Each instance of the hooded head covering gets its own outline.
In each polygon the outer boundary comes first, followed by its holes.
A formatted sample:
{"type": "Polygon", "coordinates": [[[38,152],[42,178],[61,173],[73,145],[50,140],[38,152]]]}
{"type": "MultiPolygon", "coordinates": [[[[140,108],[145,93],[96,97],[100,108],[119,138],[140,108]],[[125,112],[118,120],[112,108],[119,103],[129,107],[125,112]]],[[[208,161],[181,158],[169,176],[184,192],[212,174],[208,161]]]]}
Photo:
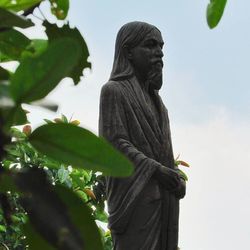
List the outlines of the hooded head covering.
{"type": "Polygon", "coordinates": [[[110,78],[110,80],[118,80],[127,79],[133,76],[134,71],[132,66],[130,62],[126,57],[124,48],[127,47],[132,48],[137,46],[153,28],[159,30],[154,26],[150,24],[144,22],[134,21],[135,22],[130,22],[122,26],[117,35],[115,47],[115,51],[113,67],[110,78]]]}

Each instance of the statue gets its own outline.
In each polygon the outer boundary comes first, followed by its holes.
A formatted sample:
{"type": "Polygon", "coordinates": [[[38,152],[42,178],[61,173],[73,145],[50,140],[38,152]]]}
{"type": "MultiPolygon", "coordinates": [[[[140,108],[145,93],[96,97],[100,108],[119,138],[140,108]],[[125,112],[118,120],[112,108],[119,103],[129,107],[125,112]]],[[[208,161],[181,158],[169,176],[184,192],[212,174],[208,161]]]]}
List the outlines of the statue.
{"type": "Polygon", "coordinates": [[[133,175],[127,178],[105,177],[105,186],[109,216],[109,226],[112,236],[115,250],[178,250],[178,242],[179,199],[185,197],[185,182],[175,169],[167,109],[165,107],[158,93],[162,85],[163,54],[162,49],[164,43],[160,32],[155,26],[142,22],[131,22],[123,26],[117,34],[114,61],[110,79],[102,88],[100,102],[99,134],[104,137],[116,148],[129,158],[134,165],[135,169],[133,175]]]}

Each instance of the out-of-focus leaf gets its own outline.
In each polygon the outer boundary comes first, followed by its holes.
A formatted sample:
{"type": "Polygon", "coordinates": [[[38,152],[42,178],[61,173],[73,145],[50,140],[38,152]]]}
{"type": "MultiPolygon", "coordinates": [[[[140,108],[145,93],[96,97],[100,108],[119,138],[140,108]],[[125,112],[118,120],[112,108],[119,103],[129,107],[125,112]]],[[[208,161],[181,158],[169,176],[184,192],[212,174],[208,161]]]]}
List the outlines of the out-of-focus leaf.
{"type": "MultiPolygon", "coordinates": [[[[24,17],[16,14],[10,11],[8,11],[2,8],[0,8],[0,28],[6,28],[15,27],[26,28],[30,27],[34,25],[31,20],[24,17]]],[[[11,2],[10,0],[9,2],[11,2]]]]}
{"type": "Polygon", "coordinates": [[[210,0],[210,2],[207,7],[207,21],[208,25],[211,29],[215,27],[216,27],[220,20],[223,14],[227,1],[228,0],[210,0]]]}
{"type": "Polygon", "coordinates": [[[8,127],[12,126],[23,125],[27,123],[28,123],[27,117],[25,112],[20,105],[17,106],[12,108],[8,110],[5,110],[5,115],[4,113],[5,121],[5,126],[8,127]]]}
{"type": "Polygon", "coordinates": [[[7,229],[6,228],[4,225],[0,225],[0,233],[5,233],[7,229]]]}
{"type": "Polygon", "coordinates": [[[1,193],[4,193],[8,191],[14,192],[18,192],[17,188],[15,184],[12,176],[10,172],[8,171],[6,171],[0,174],[0,189],[1,193]]]}
{"type": "Polygon", "coordinates": [[[88,62],[89,53],[87,45],[84,39],[81,34],[77,28],[71,29],[68,24],[63,26],[62,28],[58,28],[58,26],[54,24],[50,24],[50,23],[46,21],[42,24],[46,27],[46,33],[49,39],[49,41],[51,41],[65,37],[69,37],[76,40],[79,44],[81,48],[79,53],[80,57],[79,56],[78,62],[72,70],[69,76],[73,79],[75,85],[76,85],[80,82],[80,78],[83,74],[83,70],[86,68],[91,68],[91,63],[88,62]]]}
{"type": "Polygon", "coordinates": [[[58,109],[58,105],[53,102],[49,101],[45,99],[40,99],[42,100],[36,101],[31,103],[32,105],[41,107],[49,110],[53,112],[56,112],[58,109]]]}
{"type": "Polygon", "coordinates": [[[30,43],[30,38],[29,40],[26,36],[14,29],[8,29],[5,31],[0,32],[0,61],[2,57],[2,53],[8,60],[19,60],[20,58],[22,53],[25,49],[30,43]]]}
{"type": "Polygon", "coordinates": [[[104,175],[119,176],[129,176],[133,171],[132,165],[128,159],[114,148],[106,141],[102,138],[98,137],[89,131],[71,124],[55,123],[44,125],[34,130],[29,139],[30,143],[40,152],[60,162],[82,168],[91,169],[95,171],[101,171],[104,175]]]}
{"type": "Polygon", "coordinates": [[[25,10],[32,7],[33,6],[37,4],[43,0],[17,0],[13,1],[9,0],[1,0],[0,3],[0,7],[6,9],[16,11],[16,12],[21,10],[25,10]]]}
{"type": "Polygon", "coordinates": [[[68,209],[69,213],[69,214],[72,219],[73,224],[77,226],[78,230],[79,230],[84,241],[84,249],[87,250],[102,250],[102,244],[100,234],[92,216],[91,217],[91,212],[87,205],[75,194],[71,192],[66,188],[62,186],[56,186],[56,192],[66,205],[68,209]]]}
{"type": "Polygon", "coordinates": [[[11,83],[10,88],[12,95],[17,103],[28,103],[37,100],[39,100],[46,96],[51,90],[55,88],[58,83],[65,77],[69,74],[74,66],[78,62],[80,51],[80,47],[78,43],[73,39],[68,38],[65,38],[55,41],[48,46],[47,50],[36,58],[25,58],[21,63],[14,74],[11,83]]]}
{"type": "Polygon", "coordinates": [[[182,178],[186,181],[188,181],[188,177],[185,173],[185,172],[179,169],[177,169],[177,170],[182,178]]]}
{"type": "Polygon", "coordinates": [[[67,170],[63,167],[61,167],[58,171],[57,173],[59,181],[61,182],[59,183],[64,183],[69,177],[69,171],[67,170]]]}
{"type": "Polygon", "coordinates": [[[0,66],[0,83],[1,85],[1,80],[8,80],[10,75],[10,73],[5,69],[0,66]]]}
{"type": "Polygon", "coordinates": [[[96,219],[97,220],[101,221],[105,223],[109,222],[108,221],[108,215],[104,210],[103,208],[99,208],[97,205],[95,212],[94,210],[94,215],[96,219]]]}
{"type": "Polygon", "coordinates": [[[53,247],[37,233],[34,229],[30,223],[31,222],[26,222],[22,227],[24,234],[26,237],[25,241],[28,246],[29,244],[29,249],[34,250],[55,250],[55,248],[53,247]]]}
{"type": "MultiPolygon", "coordinates": [[[[20,198],[21,204],[27,212],[31,223],[35,230],[52,245],[57,249],[68,249],[83,250],[83,239],[78,228],[74,223],[69,210],[65,204],[65,201],[54,191],[54,187],[48,182],[46,173],[42,170],[37,168],[27,168],[21,172],[17,173],[15,178],[16,184],[22,193],[20,198]]],[[[74,192],[68,190],[69,193],[74,192]]]]}
{"type": "Polygon", "coordinates": [[[51,10],[52,14],[56,16],[59,20],[62,20],[66,18],[68,13],[69,5],[69,0],[50,0],[51,6],[51,10]]]}
{"type": "Polygon", "coordinates": [[[31,57],[35,57],[41,54],[46,50],[48,46],[48,42],[47,40],[39,39],[33,39],[23,52],[22,54],[22,58],[31,57]]]}

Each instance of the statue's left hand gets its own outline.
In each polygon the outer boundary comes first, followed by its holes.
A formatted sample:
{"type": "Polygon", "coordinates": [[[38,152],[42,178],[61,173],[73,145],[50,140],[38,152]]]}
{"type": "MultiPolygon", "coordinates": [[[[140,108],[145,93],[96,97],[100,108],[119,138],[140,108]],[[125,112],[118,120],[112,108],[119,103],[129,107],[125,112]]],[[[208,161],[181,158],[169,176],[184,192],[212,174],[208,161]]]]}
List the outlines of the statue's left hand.
{"type": "Polygon", "coordinates": [[[186,182],[183,178],[179,178],[181,179],[180,184],[173,192],[173,193],[176,197],[177,199],[181,199],[185,197],[186,191],[186,182]]]}

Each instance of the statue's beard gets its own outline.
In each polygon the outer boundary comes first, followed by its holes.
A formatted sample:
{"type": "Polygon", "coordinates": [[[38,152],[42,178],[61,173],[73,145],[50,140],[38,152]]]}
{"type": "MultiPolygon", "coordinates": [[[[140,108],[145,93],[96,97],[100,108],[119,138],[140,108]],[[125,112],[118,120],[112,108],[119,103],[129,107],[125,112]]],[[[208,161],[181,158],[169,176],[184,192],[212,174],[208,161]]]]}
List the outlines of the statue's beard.
{"type": "Polygon", "coordinates": [[[163,80],[162,79],[162,64],[158,63],[154,64],[148,74],[146,84],[147,85],[149,89],[154,90],[160,90],[160,89],[162,85],[163,80]]]}

